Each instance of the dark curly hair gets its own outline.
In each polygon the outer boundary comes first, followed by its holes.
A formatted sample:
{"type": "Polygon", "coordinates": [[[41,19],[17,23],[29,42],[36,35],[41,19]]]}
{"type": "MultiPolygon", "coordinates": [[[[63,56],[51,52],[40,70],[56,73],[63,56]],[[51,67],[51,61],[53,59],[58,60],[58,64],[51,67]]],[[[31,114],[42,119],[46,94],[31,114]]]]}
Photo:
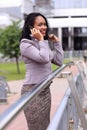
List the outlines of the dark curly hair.
{"type": "Polygon", "coordinates": [[[30,27],[32,26],[33,27],[34,26],[34,22],[36,18],[36,17],[41,16],[45,19],[47,28],[46,35],[44,38],[46,41],[48,38],[49,26],[47,20],[44,15],[40,14],[42,13],[32,12],[34,13],[30,13],[29,16],[28,14],[25,20],[24,26],[23,27],[21,36],[20,40],[24,38],[29,39],[31,40],[31,36],[28,34],[31,34],[30,27]]]}

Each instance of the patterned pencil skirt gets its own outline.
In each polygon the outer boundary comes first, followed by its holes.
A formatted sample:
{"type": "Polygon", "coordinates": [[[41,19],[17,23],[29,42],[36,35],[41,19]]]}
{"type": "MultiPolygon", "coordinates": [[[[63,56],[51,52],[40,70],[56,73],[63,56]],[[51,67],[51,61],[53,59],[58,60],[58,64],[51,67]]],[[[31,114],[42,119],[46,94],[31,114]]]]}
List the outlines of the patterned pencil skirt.
{"type": "MultiPolygon", "coordinates": [[[[24,111],[25,116],[27,121],[28,129],[29,130],[46,130],[46,129],[50,122],[50,115],[51,101],[51,97],[49,85],[49,86],[40,92],[40,94],[39,94],[29,103],[25,106],[24,111]]],[[[22,95],[31,90],[34,85],[30,85],[28,86],[23,86],[22,89],[21,93],[22,95]]]]}

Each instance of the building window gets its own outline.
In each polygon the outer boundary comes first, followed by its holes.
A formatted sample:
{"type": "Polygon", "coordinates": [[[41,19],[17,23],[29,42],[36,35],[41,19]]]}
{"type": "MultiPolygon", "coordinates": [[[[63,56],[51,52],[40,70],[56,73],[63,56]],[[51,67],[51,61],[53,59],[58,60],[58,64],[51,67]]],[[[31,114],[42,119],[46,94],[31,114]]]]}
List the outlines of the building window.
{"type": "Polygon", "coordinates": [[[74,49],[77,50],[83,50],[87,49],[87,27],[82,27],[84,28],[79,27],[81,28],[74,28],[74,49]]]}
{"type": "Polygon", "coordinates": [[[62,40],[63,48],[64,50],[68,50],[68,35],[69,31],[68,33],[68,28],[62,28],[62,40]]]}

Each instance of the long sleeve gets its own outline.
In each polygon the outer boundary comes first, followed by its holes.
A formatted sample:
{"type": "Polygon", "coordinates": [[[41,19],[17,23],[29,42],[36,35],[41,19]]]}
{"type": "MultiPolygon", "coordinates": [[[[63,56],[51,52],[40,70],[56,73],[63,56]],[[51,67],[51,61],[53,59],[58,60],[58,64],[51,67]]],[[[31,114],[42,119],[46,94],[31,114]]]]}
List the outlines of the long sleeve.
{"type": "Polygon", "coordinates": [[[64,54],[61,43],[54,43],[54,47],[55,49],[53,53],[52,63],[57,64],[55,65],[61,66],[63,62],[63,52],[64,54]]]}
{"type": "MultiPolygon", "coordinates": [[[[21,52],[22,56],[29,58],[29,59],[39,63],[44,63],[44,64],[49,62],[49,54],[48,45],[48,41],[42,41],[38,42],[39,48],[38,48],[29,42],[29,40],[25,40],[21,42],[20,47],[21,52]]],[[[36,42],[35,44],[37,44],[36,42]]]]}

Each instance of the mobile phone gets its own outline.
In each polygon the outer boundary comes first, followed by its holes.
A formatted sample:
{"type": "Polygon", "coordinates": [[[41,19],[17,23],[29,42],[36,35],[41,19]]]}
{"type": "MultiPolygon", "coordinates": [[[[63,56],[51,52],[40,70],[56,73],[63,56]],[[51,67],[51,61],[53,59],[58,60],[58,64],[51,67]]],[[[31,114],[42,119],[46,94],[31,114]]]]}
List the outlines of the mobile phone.
{"type": "Polygon", "coordinates": [[[33,26],[29,25],[29,29],[33,29],[33,26]]]}
{"type": "MultiPolygon", "coordinates": [[[[28,25],[29,29],[33,29],[33,26],[29,25],[29,27],[28,25]]],[[[33,37],[31,33],[30,35],[32,37],[33,37]]]]}

